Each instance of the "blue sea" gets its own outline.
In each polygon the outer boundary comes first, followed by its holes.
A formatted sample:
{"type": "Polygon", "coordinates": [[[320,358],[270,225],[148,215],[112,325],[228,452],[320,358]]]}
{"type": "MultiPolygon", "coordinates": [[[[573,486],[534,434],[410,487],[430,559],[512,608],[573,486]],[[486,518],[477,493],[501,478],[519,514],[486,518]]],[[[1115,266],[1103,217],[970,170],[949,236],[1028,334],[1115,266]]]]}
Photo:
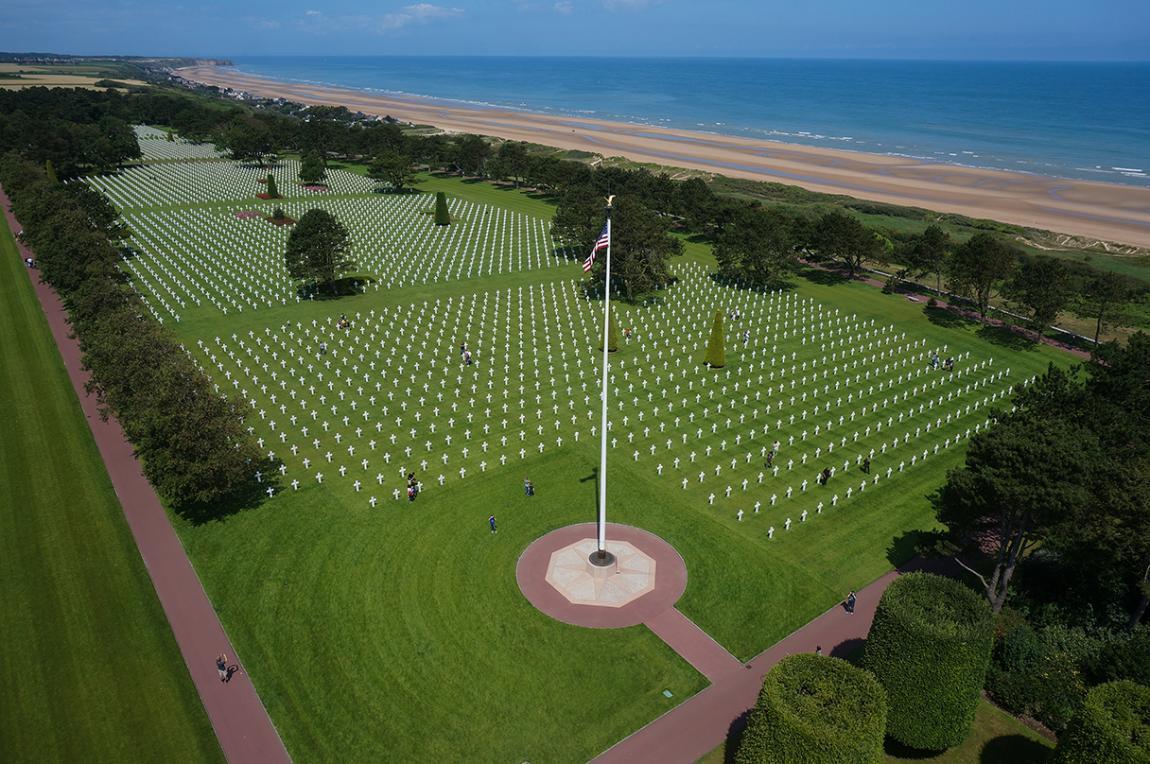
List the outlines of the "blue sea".
{"type": "Polygon", "coordinates": [[[444,99],[479,106],[495,106],[551,114],[580,116],[918,158],[940,162],[1150,186],[1150,63],[1049,63],[878,61],[692,58],[357,57],[234,57],[238,71],[289,81],[347,87],[374,92],[444,99]]]}

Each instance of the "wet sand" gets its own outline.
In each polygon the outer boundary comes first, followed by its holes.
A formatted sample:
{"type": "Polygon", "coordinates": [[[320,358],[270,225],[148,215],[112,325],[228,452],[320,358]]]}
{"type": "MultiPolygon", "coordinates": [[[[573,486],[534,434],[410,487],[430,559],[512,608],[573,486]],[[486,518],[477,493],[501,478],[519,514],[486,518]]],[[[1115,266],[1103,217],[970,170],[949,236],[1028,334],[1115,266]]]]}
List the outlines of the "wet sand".
{"type": "Polygon", "coordinates": [[[197,66],[178,70],[184,78],[205,84],[234,88],[265,97],[281,97],[304,103],[342,105],[355,111],[433,126],[449,132],[473,133],[622,157],[635,161],[706,171],[734,177],[791,184],[815,191],[1000,221],[1103,241],[1150,247],[1150,188],[1060,178],[934,163],[921,160],[575,117],[538,114],[498,108],[475,107],[436,99],[375,94],[359,90],[282,82],[212,66],[197,66]]]}

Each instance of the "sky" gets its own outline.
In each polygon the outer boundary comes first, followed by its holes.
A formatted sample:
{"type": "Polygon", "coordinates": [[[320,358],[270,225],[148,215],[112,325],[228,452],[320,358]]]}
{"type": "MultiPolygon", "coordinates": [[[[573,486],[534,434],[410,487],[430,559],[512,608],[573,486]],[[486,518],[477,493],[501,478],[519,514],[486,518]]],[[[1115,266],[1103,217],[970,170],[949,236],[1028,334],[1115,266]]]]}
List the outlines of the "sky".
{"type": "Polygon", "coordinates": [[[0,16],[0,51],[219,57],[266,55],[408,55],[721,56],[821,58],[1150,61],[1150,0],[723,0],[436,0],[429,2],[374,0],[246,0],[235,2],[182,0],[4,0],[5,11],[0,16]]]}

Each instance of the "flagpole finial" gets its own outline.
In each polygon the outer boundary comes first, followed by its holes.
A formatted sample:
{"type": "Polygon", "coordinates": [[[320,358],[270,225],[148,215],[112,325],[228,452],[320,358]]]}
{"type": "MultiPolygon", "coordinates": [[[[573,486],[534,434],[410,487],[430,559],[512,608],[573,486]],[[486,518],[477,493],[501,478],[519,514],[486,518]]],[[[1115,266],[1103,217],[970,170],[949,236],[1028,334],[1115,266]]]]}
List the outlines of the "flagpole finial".
{"type": "Polygon", "coordinates": [[[613,200],[615,199],[615,195],[608,195],[607,198],[607,205],[606,205],[608,210],[612,209],[613,205],[613,200]]]}

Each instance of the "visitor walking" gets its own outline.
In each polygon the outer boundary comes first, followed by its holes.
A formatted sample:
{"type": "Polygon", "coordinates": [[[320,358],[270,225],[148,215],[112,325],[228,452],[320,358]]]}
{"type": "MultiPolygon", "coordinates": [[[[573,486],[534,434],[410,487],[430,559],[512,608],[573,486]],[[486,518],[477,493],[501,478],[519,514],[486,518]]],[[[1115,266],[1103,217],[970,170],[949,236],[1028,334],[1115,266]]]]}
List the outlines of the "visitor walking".
{"type": "Polygon", "coordinates": [[[488,517],[488,522],[491,534],[497,534],[497,527],[496,518],[494,514],[493,514],[488,517]]]}
{"type": "Polygon", "coordinates": [[[869,457],[865,457],[862,463],[862,470],[864,474],[870,474],[871,465],[871,461],[869,457]]]}
{"type": "Polygon", "coordinates": [[[534,487],[532,482],[529,478],[525,478],[524,482],[524,486],[525,496],[530,497],[534,496],[534,487]]]}
{"type": "Polygon", "coordinates": [[[854,590],[851,590],[848,595],[845,602],[845,609],[848,615],[852,615],[854,614],[857,602],[856,594],[854,590]]]}
{"type": "Polygon", "coordinates": [[[216,659],[216,665],[219,677],[221,682],[227,682],[229,674],[228,670],[226,654],[219,654],[216,659]]]}

